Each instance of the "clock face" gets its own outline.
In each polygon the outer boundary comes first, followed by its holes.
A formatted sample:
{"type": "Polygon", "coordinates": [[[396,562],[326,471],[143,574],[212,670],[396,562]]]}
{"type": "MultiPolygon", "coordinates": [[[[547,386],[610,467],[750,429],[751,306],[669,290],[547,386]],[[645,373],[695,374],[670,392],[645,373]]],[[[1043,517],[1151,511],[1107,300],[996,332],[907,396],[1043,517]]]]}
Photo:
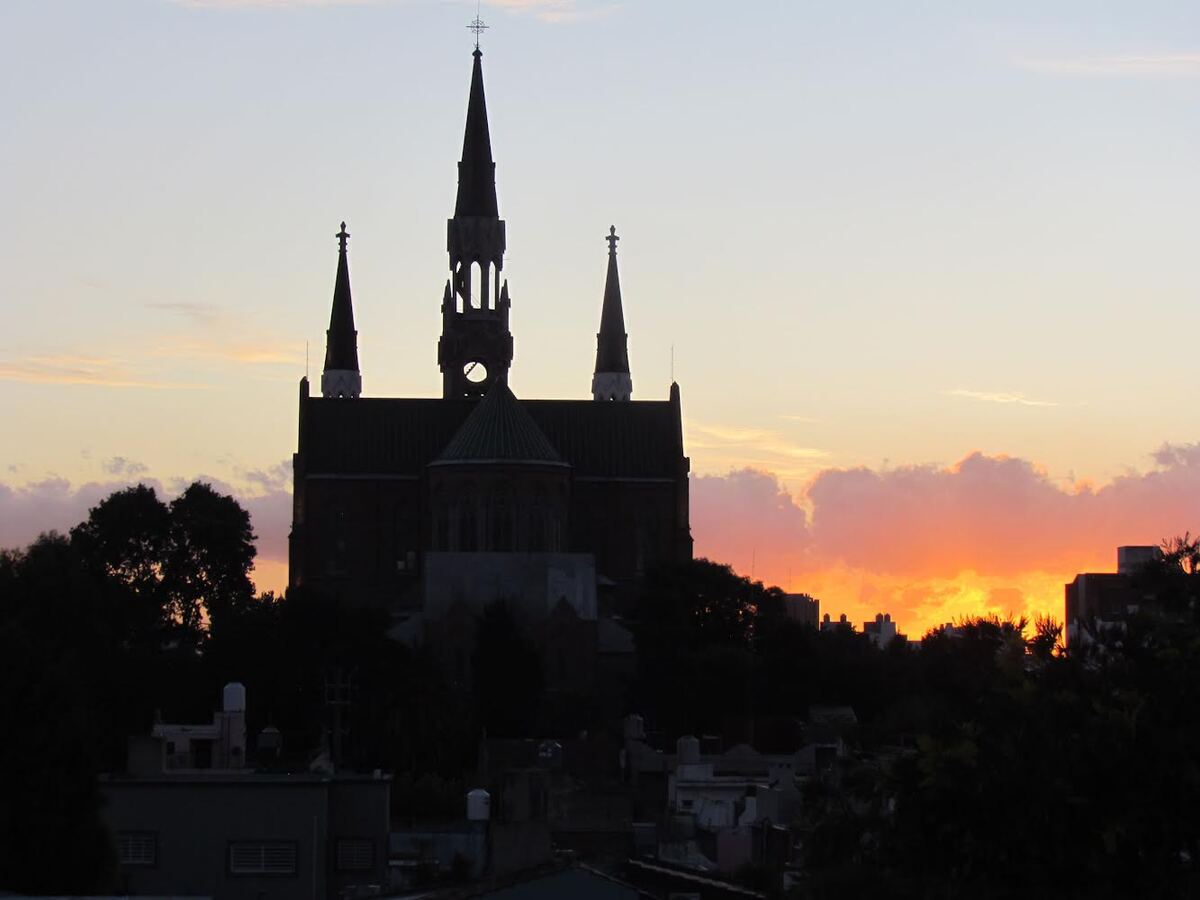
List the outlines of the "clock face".
{"type": "Polygon", "coordinates": [[[475,385],[479,385],[486,381],[488,374],[486,367],[482,361],[472,361],[465,364],[463,370],[464,375],[468,382],[475,385]]]}

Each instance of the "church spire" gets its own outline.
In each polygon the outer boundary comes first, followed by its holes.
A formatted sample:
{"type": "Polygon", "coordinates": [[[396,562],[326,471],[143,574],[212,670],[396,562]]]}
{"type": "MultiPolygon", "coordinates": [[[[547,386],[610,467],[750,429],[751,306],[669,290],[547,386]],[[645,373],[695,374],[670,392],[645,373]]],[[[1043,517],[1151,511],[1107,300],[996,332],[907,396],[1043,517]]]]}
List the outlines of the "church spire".
{"type": "MultiPolygon", "coordinates": [[[[484,397],[496,379],[505,380],[512,360],[513,337],[509,329],[510,301],[506,282],[502,276],[505,247],[505,223],[498,216],[495,176],[484,92],[480,50],[476,47],[475,52],[454,213],[447,226],[447,248],[451,275],[442,302],[443,331],[438,348],[438,360],[443,379],[443,398],[484,397]]],[[[477,20],[471,28],[478,34],[483,25],[477,20]]]]}
{"type": "Polygon", "coordinates": [[[598,400],[630,400],[632,395],[632,382],[628,358],[627,343],[617,262],[616,245],[620,238],[616,234],[615,226],[611,226],[607,239],[609,246],[608,267],[602,309],[600,330],[597,336],[596,364],[592,384],[593,399],[598,400]]]}
{"type": "Polygon", "coordinates": [[[358,398],[361,392],[361,379],[357,351],[357,334],[354,323],[347,253],[347,245],[349,234],[346,230],[346,222],[342,222],[337,236],[339,243],[339,255],[329,329],[327,333],[326,356],[321,380],[322,396],[326,398],[358,398]]]}
{"type": "Polygon", "coordinates": [[[461,160],[459,164],[459,179],[455,210],[455,217],[472,216],[498,218],[495,176],[495,165],[492,155],[481,64],[482,51],[477,46],[473,53],[474,60],[461,160]]]}

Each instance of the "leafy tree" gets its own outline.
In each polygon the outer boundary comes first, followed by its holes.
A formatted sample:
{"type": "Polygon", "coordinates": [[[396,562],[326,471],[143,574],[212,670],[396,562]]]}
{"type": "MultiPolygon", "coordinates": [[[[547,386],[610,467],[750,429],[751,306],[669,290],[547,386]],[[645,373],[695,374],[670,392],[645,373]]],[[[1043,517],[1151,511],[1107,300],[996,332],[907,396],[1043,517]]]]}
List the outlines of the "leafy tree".
{"type": "Polygon", "coordinates": [[[205,614],[212,629],[219,629],[234,617],[246,611],[253,600],[253,587],[249,575],[255,556],[254,535],[248,513],[231,497],[220,494],[204,483],[195,482],[170,504],[170,541],[165,567],[165,580],[170,592],[175,615],[188,628],[197,628],[205,614]]]}

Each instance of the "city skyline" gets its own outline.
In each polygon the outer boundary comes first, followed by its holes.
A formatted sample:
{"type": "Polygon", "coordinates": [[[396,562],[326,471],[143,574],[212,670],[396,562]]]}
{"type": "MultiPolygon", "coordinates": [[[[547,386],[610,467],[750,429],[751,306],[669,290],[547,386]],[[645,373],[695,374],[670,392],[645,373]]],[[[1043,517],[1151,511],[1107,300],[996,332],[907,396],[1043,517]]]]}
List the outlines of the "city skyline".
{"type": "MultiPolygon", "coordinates": [[[[1187,224],[1200,184],[1191,164],[1200,133],[1185,111],[1200,68],[1196,29],[1182,4],[1159,4],[1135,19],[1109,13],[1038,14],[1031,4],[971,17],[936,3],[919,16],[843,14],[806,7],[789,34],[722,20],[713,5],[635,7],[531,2],[482,5],[495,26],[485,41],[501,212],[508,221],[515,349],[512,385],[519,396],[587,397],[610,223],[618,227],[635,398],[665,398],[672,374],[681,382],[697,551],[759,578],[821,597],[823,610],[858,621],[889,610],[911,634],[969,611],[1061,612],[1063,582],[1085,568],[1111,569],[1117,543],[1151,543],[1189,528],[1200,493],[1200,455],[1188,406],[1187,336],[1198,322],[1187,224]],[[691,40],[662,42],[667,22],[691,40]]],[[[471,4],[145,2],[47,13],[28,3],[8,9],[6,99],[18,126],[3,156],[16,206],[0,229],[3,271],[19,306],[0,348],[6,430],[0,490],[5,545],[28,542],[43,527],[69,528],[113,486],[146,478],[169,492],[201,475],[236,493],[256,516],[263,587],[282,588],[295,391],[307,340],[318,372],[336,255],[333,230],[347,220],[365,395],[437,394],[436,340],[444,221],[451,208],[471,37],[462,28],[471,4]],[[33,64],[31,38],[54,32],[54,66],[33,64]]]]}

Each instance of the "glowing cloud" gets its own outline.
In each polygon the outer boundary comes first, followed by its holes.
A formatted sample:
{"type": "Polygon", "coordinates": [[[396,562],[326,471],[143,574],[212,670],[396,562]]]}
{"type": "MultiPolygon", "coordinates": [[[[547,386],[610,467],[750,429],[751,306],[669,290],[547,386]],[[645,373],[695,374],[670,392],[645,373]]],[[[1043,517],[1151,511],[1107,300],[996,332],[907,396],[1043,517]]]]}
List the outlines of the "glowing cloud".
{"type": "Polygon", "coordinates": [[[1124,475],[1100,487],[1083,484],[1060,487],[1046,472],[1027,460],[974,453],[952,466],[907,466],[880,471],[864,468],[823,470],[794,498],[771,473],[742,469],[723,476],[699,476],[692,481],[692,524],[697,553],[731,563],[738,571],[821,597],[827,611],[869,616],[885,610],[914,631],[975,611],[1049,612],[1061,618],[1062,585],[1079,571],[1112,570],[1116,545],[1151,543],[1189,529],[1195,533],[1200,516],[1200,445],[1165,445],[1153,455],[1156,466],[1147,472],[1124,475]]]}

